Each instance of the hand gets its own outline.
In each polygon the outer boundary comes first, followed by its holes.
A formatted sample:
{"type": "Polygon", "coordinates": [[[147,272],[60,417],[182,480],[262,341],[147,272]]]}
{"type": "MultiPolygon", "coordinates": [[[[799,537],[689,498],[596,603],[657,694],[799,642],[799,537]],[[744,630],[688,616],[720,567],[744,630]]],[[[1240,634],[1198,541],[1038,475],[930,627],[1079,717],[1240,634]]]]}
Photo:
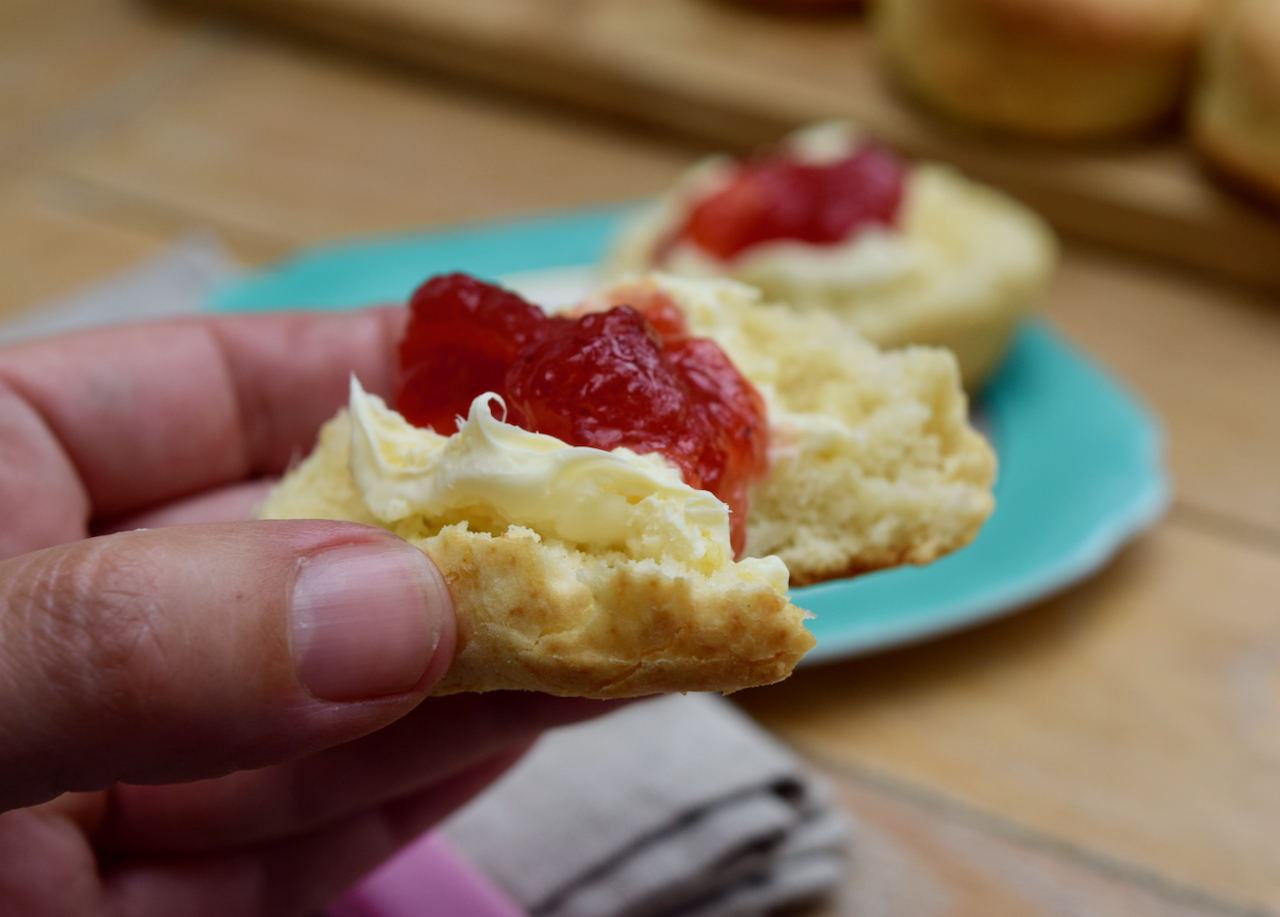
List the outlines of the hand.
{"type": "Polygon", "coordinates": [[[470,798],[517,758],[542,729],[610,709],[608,704],[532,695],[468,695],[424,700],[450,664],[454,645],[453,606],[444,580],[423,553],[383,530],[347,522],[246,522],[272,476],[311,446],[317,429],[344,401],[351,371],[372,391],[387,395],[403,310],[375,310],[356,314],[187,321],[90,333],[0,349],[0,912],[28,915],[300,915],[312,913],[405,843],[470,798]]]}

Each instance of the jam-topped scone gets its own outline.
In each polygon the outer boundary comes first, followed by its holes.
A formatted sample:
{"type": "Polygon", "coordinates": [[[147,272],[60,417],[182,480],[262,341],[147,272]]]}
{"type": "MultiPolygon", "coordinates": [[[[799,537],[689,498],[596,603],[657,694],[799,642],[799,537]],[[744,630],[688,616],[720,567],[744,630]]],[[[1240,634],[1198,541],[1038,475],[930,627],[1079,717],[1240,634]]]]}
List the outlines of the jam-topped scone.
{"type": "Polygon", "coordinates": [[[968,425],[968,401],[959,383],[955,357],[944,349],[915,346],[884,353],[825,311],[799,312],[781,304],[762,305],[758,291],[736,281],[653,276],[619,284],[593,297],[587,304],[632,303],[661,328],[672,308],[677,309],[688,333],[714,341],[763,398],[768,431],[767,474],[751,478],[747,495],[746,556],[778,556],[788,565],[791,584],[798,586],[905,564],[925,564],[970,542],[993,509],[994,456],[985,440],[968,425]]]}
{"type": "Polygon", "coordinates": [[[888,349],[915,344],[943,346],[957,354],[966,388],[975,391],[1000,361],[1018,321],[1032,308],[1047,282],[1057,254],[1052,233],[1036,214],[1006,196],[936,163],[908,163],[845,123],[826,123],[802,131],[744,161],[719,156],[705,161],[623,231],[604,267],[611,276],[654,269],[692,277],[728,276],[761,288],[766,298],[803,310],[827,309],[875,344],[888,349]]]}
{"type": "MultiPolygon", "coordinates": [[[[772,481],[802,480],[795,467],[837,460],[863,462],[858,473],[831,480],[866,501],[846,523],[868,529],[834,549],[837,556],[816,555],[799,580],[905,562],[923,562],[970,539],[991,507],[992,454],[967,424],[953,362],[945,352],[918,350],[884,356],[846,331],[813,325],[791,311],[763,309],[740,284],[652,280],[602,293],[571,315],[549,316],[507,291],[457,274],[431,280],[414,295],[394,411],[353,381],[349,408],[324,427],[316,450],[273,491],[262,511],[263,518],[340,518],[388,527],[429,553],[451,586],[459,621],[458,653],[437,694],[517,688],[594,697],[622,697],[669,691],[733,690],[783,679],[814,642],[802,623],[806,614],[787,600],[788,568],[778,556],[747,556],[772,538],[769,527],[789,524],[769,508],[783,496],[772,481]],[[797,365],[790,349],[820,339],[829,352],[797,365]],[[766,357],[766,336],[796,333],[795,342],[766,357]],[[791,377],[814,372],[809,386],[791,377]],[[825,424],[818,415],[839,404],[825,424]]],[[[840,508],[809,505],[816,493],[796,488],[795,518],[818,532],[813,518],[840,508]]]]}

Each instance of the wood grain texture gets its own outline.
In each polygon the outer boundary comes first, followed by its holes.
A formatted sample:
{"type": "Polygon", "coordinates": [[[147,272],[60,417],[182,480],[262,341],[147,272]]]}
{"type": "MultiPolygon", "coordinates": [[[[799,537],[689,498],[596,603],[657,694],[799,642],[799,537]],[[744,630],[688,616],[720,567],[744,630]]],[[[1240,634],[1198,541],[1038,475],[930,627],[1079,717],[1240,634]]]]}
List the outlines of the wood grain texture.
{"type": "Polygon", "coordinates": [[[140,232],[132,228],[99,221],[61,206],[39,182],[23,181],[0,187],[0,319],[69,293],[130,266],[165,247],[169,237],[140,232]]]}
{"type": "Polygon", "coordinates": [[[858,917],[1124,917],[1232,917],[1240,912],[1231,904],[1090,857],[1087,852],[1065,850],[1052,839],[1030,835],[935,799],[921,798],[904,789],[858,774],[832,774],[840,800],[857,819],[855,849],[842,885],[832,899],[817,906],[812,917],[851,915],[858,917]]]}
{"type": "Polygon", "coordinates": [[[188,34],[156,19],[122,14],[114,0],[7,0],[0,7],[0,167],[9,168],[46,150],[92,131],[116,110],[132,104],[138,96],[157,92],[166,78],[172,79],[183,61],[197,47],[188,34]]]}
{"type": "Polygon", "coordinates": [[[673,180],[695,155],[569,119],[559,123],[491,101],[432,89],[379,72],[305,53],[284,53],[248,43],[235,49],[217,66],[54,160],[57,175],[128,198],[187,214],[232,234],[244,233],[292,246],[361,232],[380,232],[631,198],[654,193],[673,180]]]}
{"type": "Polygon", "coordinates": [[[1168,522],[1129,548],[1111,567],[1079,589],[999,623],[916,648],[802,671],[781,685],[741,694],[746,709],[809,754],[904,781],[1112,861],[1250,907],[1280,910],[1280,848],[1273,842],[1280,809],[1280,554],[1231,542],[1183,523],[1168,522]]]}
{"type": "Polygon", "coordinates": [[[911,154],[954,162],[976,177],[1005,188],[1035,206],[1067,233],[1183,262],[1271,286],[1280,286],[1280,218],[1222,190],[1202,172],[1183,143],[1166,136],[1125,147],[1055,148],[974,134],[925,116],[900,100],[879,70],[865,26],[853,19],[794,20],[707,0],[477,0],[171,0],[176,3],[246,17],[395,60],[571,102],[703,137],[733,148],[772,140],[800,124],[827,117],[852,117],[911,154]]]}

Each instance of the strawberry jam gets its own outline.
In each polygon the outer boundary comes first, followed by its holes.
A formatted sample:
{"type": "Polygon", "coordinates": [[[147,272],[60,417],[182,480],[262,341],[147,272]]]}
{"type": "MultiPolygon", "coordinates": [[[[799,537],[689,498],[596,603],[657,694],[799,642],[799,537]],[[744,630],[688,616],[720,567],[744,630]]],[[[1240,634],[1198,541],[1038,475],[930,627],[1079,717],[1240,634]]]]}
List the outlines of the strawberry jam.
{"type": "Polygon", "coordinates": [[[710,491],[731,507],[731,541],[738,555],[745,545],[748,487],[767,472],[767,430],[762,399],[713,341],[691,337],[678,306],[662,293],[637,293],[631,302],[575,318],[549,316],[514,294],[458,273],[428,280],[410,299],[411,317],[401,346],[396,405],[410,423],[452,435],[475,397],[489,390],[502,396],[507,405],[507,422],[555,437],[571,445],[612,450],[622,446],[640,454],[659,452],[676,466],[689,486],[710,491]]]}
{"type": "Polygon", "coordinates": [[[758,244],[778,240],[794,240],[816,245],[833,245],[847,240],[858,228],[869,225],[894,226],[902,199],[906,166],[895,154],[877,146],[863,146],[841,161],[819,165],[798,162],[784,151],[774,151],[737,165],[727,185],[696,203],[677,232],[660,247],[657,260],[663,261],[678,240],[688,240],[708,254],[727,262],[758,244]]]}

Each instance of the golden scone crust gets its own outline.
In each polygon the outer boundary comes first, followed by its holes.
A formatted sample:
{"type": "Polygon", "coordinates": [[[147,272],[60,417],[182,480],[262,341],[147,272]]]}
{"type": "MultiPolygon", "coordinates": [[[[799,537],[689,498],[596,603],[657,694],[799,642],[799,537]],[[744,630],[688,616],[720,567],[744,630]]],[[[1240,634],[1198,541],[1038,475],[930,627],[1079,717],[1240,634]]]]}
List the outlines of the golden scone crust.
{"type": "Polygon", "coordinates": [[[1140,129],[1166,116],[1180,102],[1203,23],[1217,0],[880,0],[873,6],[873,25],[881,50],[898,81],[910,95],[954,118],[986,127],[1058,139],[1102,137],[1140,129]]]}
{"type": "Polygon", "coordinates": [[[1221,17],[1207,33],[1191,110],[1191,133],[1197,149],[1224,173],[1280,203],[1280,4],[1272,0],[1238,0],[1225,8],[1221,17]]]}
{"type": "MultiPolygon", "coordinates": [[[[731,568],[706,573],[672,561],[634,560],[620,554],[590,555],[563,543],[546,541],[529,529],[513,526],[501,534],[469,531],[466,523],[429,529],[419,517],[389,527],[429,554],[449,584],[458,619],[458,642],[454,660],[436,695],[521,688],[568,696],[616,698],[677,691],[733,691],[784,679],[815,641],[802,622],[808,616],[771,583],[742,576],[731,568]]],[[[345,412],[324,426],[316,450],[273,491],[259,513],[264,518],[335,518],[379,525],[365,504],[349,468],[350,424],[345,412]]]]}
{"type": "MultiPolygon", "coordinates": [[[[967,401],[958,388],[954,365],[943,350],[909,348],[867,382],[867,400],[854,406],[832,399],[825,411],[848,422],[843,430],[829,429],[821,437],[799,437],[793,450],[780,453],[768,478],[751,489],[747,551],[754,556],[775,555],[785,562],[796,586],[908,564],[923,565],[972,542],[993,508],[994,454],[984,439],[967,424],[967,401]],[[897,388],[902,394],[897,398],[887,394],[897,388]]],[[[830,360],[849,349],[830,347],[815,360],[830,360]]]]}
{"type": "Polygon", "coordinates": [[[410,540],[424,549],[442,571],[460,610],[458,654],[436,694],[513,688],[595,698],[627,697],[674,691],[728,691],[775,682],[786,677],[815,641],[802,624],[804,614],[768,585],[702,578],[664,570],[655,562],[600,561],[560,545],[544,546],[531,530],[512,529],[500,537],[467,532],[454,525],[434,537],[410,540]]]}

